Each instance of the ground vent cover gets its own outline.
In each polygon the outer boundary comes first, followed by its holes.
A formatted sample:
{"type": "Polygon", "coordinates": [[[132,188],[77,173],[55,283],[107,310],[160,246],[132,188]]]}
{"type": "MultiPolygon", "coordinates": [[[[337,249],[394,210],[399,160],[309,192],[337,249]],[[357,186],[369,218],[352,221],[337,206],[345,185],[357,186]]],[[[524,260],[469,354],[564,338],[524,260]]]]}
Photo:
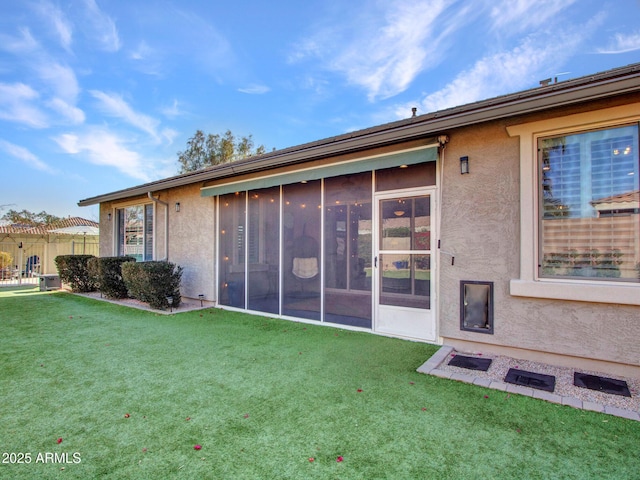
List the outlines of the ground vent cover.
{"type": "Polygon", "coordinates": [[[510,368],[504,380],[505,382],[528,387],[549,392],[553,392],[555,388],[555,376],[535,373],[513,368],[510,368]]]}
{"type": "Polygon", "coordinates": [[[582,373],[574,372],[574,385],[580,387],[587,388],[592,390],[599,391],[610,394],[618,395],[628,397],[632,397],[626,381],[621,380],[582,373]]]}
{"type": "Polygon", "coordinates": [[[461,355],[456,355],[449,361],[448,365],[462,368],[480,371],[487,371],[490,366],[492,362],[492,359],[472,357],[461,355]]]}

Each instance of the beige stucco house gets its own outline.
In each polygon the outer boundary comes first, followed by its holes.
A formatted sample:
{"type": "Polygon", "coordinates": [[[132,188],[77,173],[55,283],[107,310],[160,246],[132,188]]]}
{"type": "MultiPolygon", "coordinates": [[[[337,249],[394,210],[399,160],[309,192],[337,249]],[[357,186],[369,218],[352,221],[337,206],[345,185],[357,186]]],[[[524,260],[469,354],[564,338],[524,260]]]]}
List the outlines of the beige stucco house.
{"type": "Polygon", "coordinates": [[[100,204],[100,256],[131,254],[140,259],[166,259],[183,267],[183,296],[212,300],[217,307],[449,345],[463,351],[483,351],[624,375],[640,376],[640,229],[638,132],[640,119],[640,63],[617,69],[411,118],[81,200],[79,206],[100,204]]]}
{"type": "Polygon", "coordinates": [[[32,283],[38,282],[37,276],[57,274],[57,269],[54,260],[57,255],[84,254],[98,255],[99,223],[79,217],[69,217],[48,225],[33,226],[25,225],[0,225],[0,253],[4,254],[8,264],[0,263],[0,285],[4,286],[19,283],[29,283],[27,279],[33,279],[32,283]]]}

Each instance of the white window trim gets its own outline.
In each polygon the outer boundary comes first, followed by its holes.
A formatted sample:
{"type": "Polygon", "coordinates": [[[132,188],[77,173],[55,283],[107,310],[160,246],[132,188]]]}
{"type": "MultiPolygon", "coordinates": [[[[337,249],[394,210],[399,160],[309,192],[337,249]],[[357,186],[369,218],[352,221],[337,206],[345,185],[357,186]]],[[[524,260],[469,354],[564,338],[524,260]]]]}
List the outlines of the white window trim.
{"type": "Polygon", "coordinates": [[[640,103],[603,109],[506,127],[510,137],[520,136],[520,278],[510,280],[510,295],[518,296],[615,304],[640,305],[640,283],[628,283],[584,280],[539,278],[537,266],[539,262],[538,253],[539,226],[538,221],[538,186],[537,147],[539,138],[580,132],[588,130],[618,126],[629,123],[640,122],[640,103]]]}
{"type": "Polygon", "coordinates": [[[119,247],[118,227],[117,214],[118,210],[134,206],[142,206],[143,210],[148,205],[153,205],[153,224],[152,255],[152,260],[156,260],[156,243],[157,239],[156,235],[157,219],[157,208],[155,202],[146,201],[139,199],[135,200],[129,200],[113,204],[109,212],[112,214],[112,227],[113,231],[112,236],[113,240],[112,245],[113,256],[117,256],[119,247]]]}

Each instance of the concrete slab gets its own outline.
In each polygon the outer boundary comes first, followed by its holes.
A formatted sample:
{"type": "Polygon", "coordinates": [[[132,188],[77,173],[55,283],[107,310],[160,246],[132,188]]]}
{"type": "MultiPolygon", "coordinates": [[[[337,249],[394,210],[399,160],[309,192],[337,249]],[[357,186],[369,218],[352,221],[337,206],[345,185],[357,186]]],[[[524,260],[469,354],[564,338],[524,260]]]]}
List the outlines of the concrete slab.
{"type": "Polygon", "coordinates": [[[571,406],[575,408],[581,409],[583,408],[583,404],[582,400],[573,397],[563,396],[562,399],[562,405],[566,405],[571,406]]]}
{"type": "Polygon", "coordinates": [[[640,413],[627,410],[612,406],[604,406],[604,412],[608,414],[628,419],[633,420],[640,421],[640,413]]]}
{"type": "Polygon", "coordinates": [[[549,402],[558,404],[562,404],[562,396],[557,394],[545,391],[539,390],[534,390],[533,395],[534,398],[545,400],[549,402]]]}

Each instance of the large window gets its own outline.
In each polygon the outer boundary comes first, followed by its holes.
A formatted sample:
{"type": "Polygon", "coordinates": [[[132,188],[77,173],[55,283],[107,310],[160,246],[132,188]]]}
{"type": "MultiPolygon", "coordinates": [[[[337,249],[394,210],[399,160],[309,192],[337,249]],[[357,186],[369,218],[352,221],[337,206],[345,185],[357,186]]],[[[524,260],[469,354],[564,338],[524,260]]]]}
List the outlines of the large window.
{"type": "Polygon", "coordinates": [[[134,257],[138,261],[153,260],[153,204],[146,204],[144,205],[135,205],[117,209],[116,213],[117,223],[117,255],[134,257]]]}
{"type": "Polygon", "coordinates": [[[539,277],[544,278],[572,278],[639,282],[640,264],[640,237],[638,124],[538,139],[539,217],[539,277]]]}

